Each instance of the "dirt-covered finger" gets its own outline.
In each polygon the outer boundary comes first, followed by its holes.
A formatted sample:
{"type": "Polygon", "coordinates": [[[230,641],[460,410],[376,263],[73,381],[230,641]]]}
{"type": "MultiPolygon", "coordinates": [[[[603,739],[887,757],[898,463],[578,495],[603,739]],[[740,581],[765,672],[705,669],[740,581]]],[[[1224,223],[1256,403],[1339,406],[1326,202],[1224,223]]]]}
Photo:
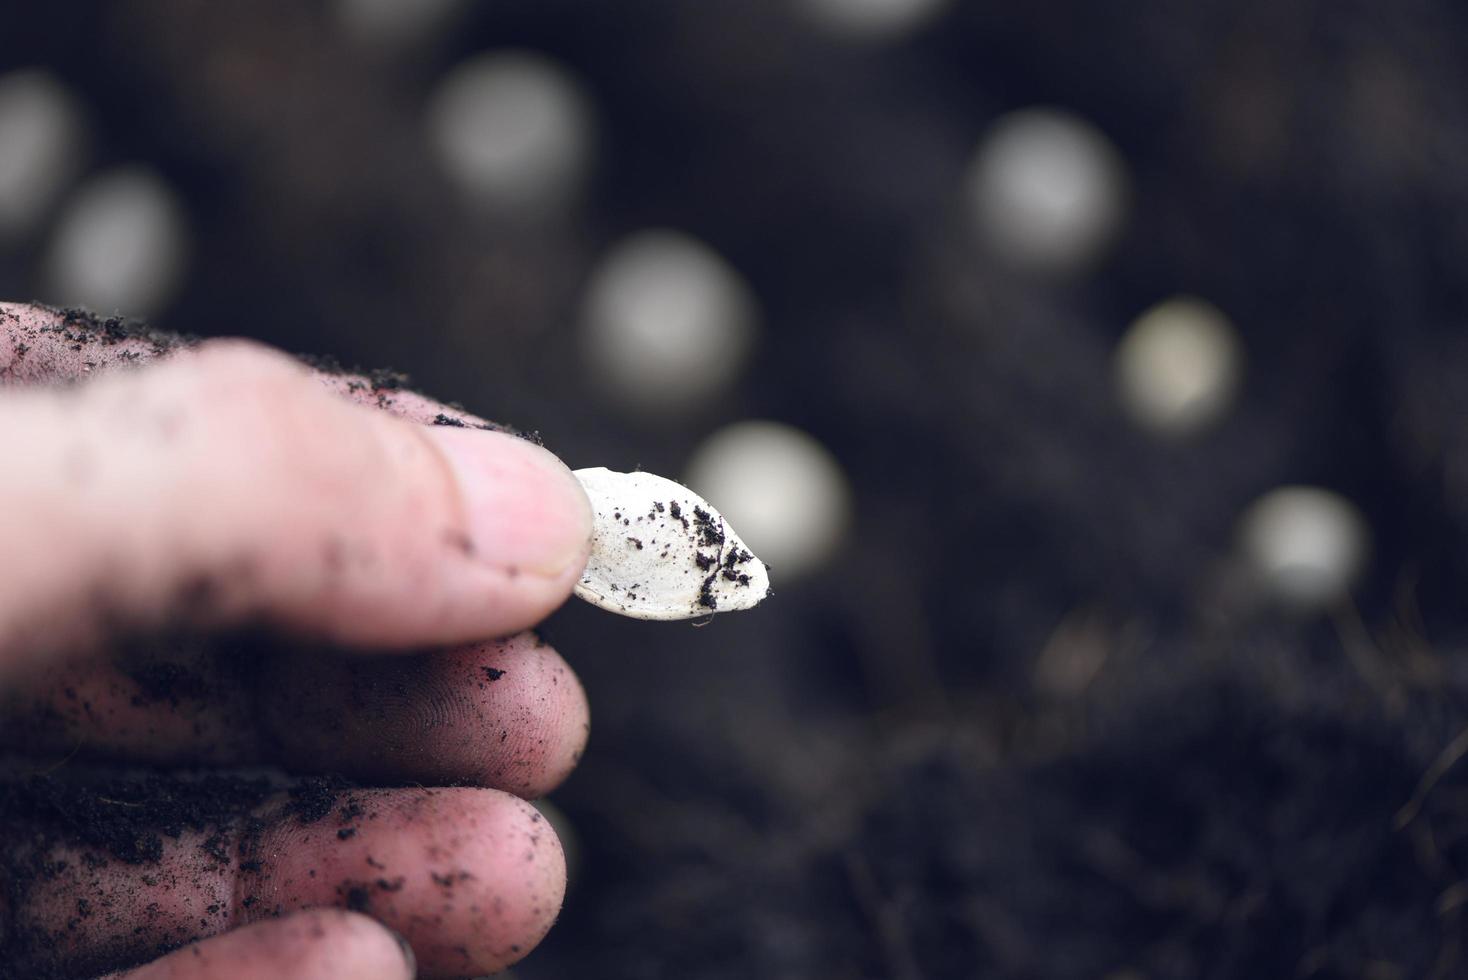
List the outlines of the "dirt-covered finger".
{"type": "Polygon", "coordinates": [[[0,387],[15,385],[41,385],[80,380],[119,366],[139,364],[162,358],[196,343],[196,339],[151,328],[120,316],[102,317],[79,310],[65,310],[34,304],[0,303],[0,387]]]}
{"type": "Polygon", "coordinates": [[[80,976],[135,965],[197,940],[306,908],[333,907],[368,914],[408,939],[424,977],[491,973],[519,960],[542,939],[558,914],[565,887],[564,857],[554,832],[537,810],[511,795],[483,789],[340,789],[325,781],[303,784],[286,796],[259,780],[214,777],[192,781],[155,776],[147,779],[60,783],[55,777],[12,783],[0,795],[0,862],[8,882],[7,932],[0,940],[2,962],[25,975],[70,972],[80,976]]]}
{"type": "Polygon", "coordinates": [[[258,702],[269,757],[295,770],[344,772],[361,779],[391,782],[464,783],[494,787],[533,800],[564,782],[579,761],[590,727],[586,695],[573,671],[551,646],[528,634],[414,657],[289,657],[274,672],[274,694],[258,702]]]}
{"type": "Polygon", "coordinates": [[[0,692],[0,741],[32,758],[117,761],[158,766],[276,764],[298,772],[339,772],[377,783],[471,784],[501,789],[526,798],[540,797],[564,781],[579,760],[590,727],[586,696],[573,671],[553,648],[530,632],[508,638],[429,653],[373,657],[273,643],[260,637],[179,641],[127,657],[49,666],[0,692]]]}
{"type": "Polygon", "coordinates": [[[0,429],[6,432],[7,465],[0,469],[0,662],[61,651],[114,633],[119,624],[140,628],[182,618],[207,626],[257,618],[334,641],[379,648],[462,642],[532,626],[568,597],[589,550],[591,516],[582,487],[559,460],[535,445],[502,433],[415,425],[346,403],[322,390],[303,367],[276,352],[246,342],[211,342],[140,371],[116,373],[75,389],[13,392],[0,401],[0,429]]]}

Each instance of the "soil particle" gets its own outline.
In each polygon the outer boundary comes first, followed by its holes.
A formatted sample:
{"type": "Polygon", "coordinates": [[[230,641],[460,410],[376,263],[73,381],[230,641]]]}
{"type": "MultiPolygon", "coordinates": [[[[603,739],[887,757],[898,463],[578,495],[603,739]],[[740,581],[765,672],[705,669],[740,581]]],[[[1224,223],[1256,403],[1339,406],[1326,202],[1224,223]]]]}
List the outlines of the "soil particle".
{"type": "Polygon", "coordinates": [[[37,328],[42,332],[59,334],[77,350],[87,343],[98,343],[109,346],[128,340],[142,341],[150,346],[154,355],[160,355],[183,346],[191,346],[200,342],[197,336],[170,333],[156,329],[137,319],[118,316],[102,316],[80,308],[60,308],[41,303],[33,303],[39,308],[47,310],[60,318],[61,323],[37,328]]]}
{"type": "Polygon", "coordinates": [[[366,912],[370,906],[370,890],[365,884],[353,884],[345,887],[342,893],[345,906],[351,910],[359,912],[366,912]]]}
{"type": "MultiPolygon", "coordinates": [[[[353,365],[346,365],[334,357],[316,354],[295,354],[298,360],[322,374],[349,378],[348,388],[355,392],[371,392],[376,394],[378,407],[389,408],[394,404],[392,395],[399,392],[422,395],[412,385],[410,375],[388,368],[366,369],[353,365]]],[[[468,421],[443,413],[438,413],[431,421],[432,425],[506,432],[539,446],[544,444],[539,431],[523,431],[493,423],[468,421]]],[[[463,411],[460,405],[450,402],[447,406],[456,411],[463,411]]]]}
{"type": "Polygon", "coordinates": [[[241,814],[261,803],[274,789],[267,780],[210,775],[191,780],[153,775],[137,778],[114,776],[80,780],[40,775],[18,780],[0,780],[0,825],[9,828],[24,827],[46,844],[67,844],[94,849],[127,864],[156,862],[163,852],[164,837],[177,839],[184,831],[231,827],[241,814]]]}
{"type": "Polygon", "coordinates": [[[229,860],[228,852],[225,846],[225,837],[221,834],[214,834],[200,845],[200,849],[209,856],[221,864],[227,864],[229,860]]]}
{"type": "Polygon", "coordinates": [[[717,576],[717,572],[705,578],[701,585],[698,597],[698,602],[701,607],[713,610],[717,609],[717,597],[712,590],[712,586],[717,576]]]}
{"type": "Polygon", "coordinates": [[[344,780],[329,775],[305,779],[290,789],[287,812],[292,815],[302,824],[314,823],[324,818],[336,805],[341,793],[350,785],[344,780]]]}
{"type": "Polygon", "coordinates": [[[455,884],[472,879],[473,875],[466,871],[460,870],[458,871],[441,873],[437,872],[430,872],[430,879],[442,889],[451,889],[455,884]]]}
{"type": "Polygon", "coordinates": [[[722,547],[725,540],[725,535],[720,522],[713,518],[711,514],[699,507],[694,507],[694,525],[698,535],[698,543],[700,547],[722,547]]]}
{"type": "Polygon", "coordinates": [[[407,374],[392,369],[382,368],[369,370],[356,366],[345,365],[338,359],[329,355],[311,354],[296,354],[296,358],[313,369],[323,374],[339,376],[345,375],[363,378],[373,391],[411,391],[411,379],[407,374]]]}

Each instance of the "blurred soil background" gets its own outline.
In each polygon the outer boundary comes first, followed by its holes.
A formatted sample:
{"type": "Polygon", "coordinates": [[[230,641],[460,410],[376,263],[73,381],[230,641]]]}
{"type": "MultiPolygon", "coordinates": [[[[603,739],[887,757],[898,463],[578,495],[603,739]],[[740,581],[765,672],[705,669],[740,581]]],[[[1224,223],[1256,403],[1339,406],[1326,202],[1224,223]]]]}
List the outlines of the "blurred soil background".
{"type": "Polygon", "coordinates": [[[843,0],[208,3],[118,0],[0,8],[0,296],[89,306],[204,335],[234,335],[409,373],[420,388],[541,435],[569,464],[689,475],[774,568],[774,599],[701,628],[625,621],[574,603],[546,625],[591,697],[594,734],[578,773],[551,799],[563,814],[574,868],[563,920],[515,977],[1468,978],[1468,763],[1468,488],[1468,6],[1436,1],[843,0]],[[750,430],[781,496],[727,483],[728,427],[753,419],[793,427],[750,430]],[[1138,317],[1175,296],[1186,299],[1172,354],[1126,355],[1138,317]]]}

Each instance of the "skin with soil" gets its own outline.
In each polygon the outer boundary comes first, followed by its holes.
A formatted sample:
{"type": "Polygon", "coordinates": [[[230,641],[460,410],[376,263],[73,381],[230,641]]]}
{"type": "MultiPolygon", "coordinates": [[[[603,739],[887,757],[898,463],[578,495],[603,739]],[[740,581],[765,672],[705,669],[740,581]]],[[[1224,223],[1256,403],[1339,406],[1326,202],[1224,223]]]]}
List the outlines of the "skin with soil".
{"type": "MultiPolygon", "coordinates": [[[[11,916],[2,950],[7,967],[41,979],[87,975],[146,962],[194,940],[306,907],[334,905],[390,921],[430,966],[429,975],[452,975],[456,964],[483,962],[482,946],[493,943],[497,920],[510,914],[495,888],[454,858],[469,842],[458,836],[445,836],[422,856],[402,848],[403,828],[469,790],[421,790],[408,802],[328,776],[291,782],[223,775],[180,777],[155,774],[113,775],[78,768],[56,773],[7,777],[0,786],[0,821],[8,833],[0,857],[11,916]],[[436,946],[431,936],[451,933],[446,924],[461,919],[479,924],[461,943],[436,946]],[[301,837],[317,841],[310,861],[283,855],[282,842],[301,837]],[[33,916],[61,924],[54,929],[35,923],[33,916]],[[65,904],[72,914],[56,916],[57,903],[65,904]]],[[[529,831],[520,840],[527,864],[538,862],[538,848],[557,846],[541,817],[527,806],[529,831]]],[[[502,830],[464,822],[457,830],[477,848],[498,843],[502,830]]],[[[528,913],[551,925],[557,901],[551,894],[535,905],[533,893],[528,913]]],[[[522,950],[508,942],[499,955],[513,961],[522,950]]]]}

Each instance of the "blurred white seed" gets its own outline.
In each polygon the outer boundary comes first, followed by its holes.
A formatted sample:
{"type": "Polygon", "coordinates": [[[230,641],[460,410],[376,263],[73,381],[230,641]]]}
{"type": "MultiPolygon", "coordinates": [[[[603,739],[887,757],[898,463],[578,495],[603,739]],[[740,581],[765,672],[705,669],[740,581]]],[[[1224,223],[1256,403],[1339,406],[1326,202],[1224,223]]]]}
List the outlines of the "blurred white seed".
{"type": "Polygon", "coordinates": [[[878,41],[898,38],[913,31],[930,22],[947,4],[948,0],[796,0],[803,12],[814,24],[834,35],[857,41],[878,41]]]}
{"type": "Polygon", "coordinates": [[[677,232],[658,230],[639,233],[615,245],[593,272],[583,305],[582,339],[588,362],[596,378],[625,406],[647,410],[684,408],[717,397],[739,377],[755,338],[758,317],[755,299],[741,276],[718,255],[702,243],[677,232]]]}
{"type": "Polygon", "coordinates": [[[1305,612],[1324,608],[1347,594],[1364,569],[1369,547],[1369,531],[1357,507],[1336,493],[1314,487],[1286,486],[1269,492],[1250,506],[1240,521],[1239,534],[1242,551],[1262,587],[1279,603],[1305,612]]]}
{"type": "Polygon", "coordinates": [[[983,138],[967,173],[966,192],[971,215],[982,238],[998,258],[1025,270],[1045,274],[1071,274],[1095,262],[1118,233],[1126,217],[1128,190],[1124,163],[1112,143],[1093,125],[1065,111],[1037,108],[1013,112],[996,121],[983,138]]]}
{"type": "Polygon", "coordinates": [[[1225,315],[1213,305],[1195,297],[1181,296],[1164,301],[1146,311],[1130,326],[1117,347],[1114,358],[1115,379],[1123,408],[1138,425],[1165,436],[1181,438],[1196,434],[1222,419],[1232,406],[1242,370],[1242,356],[1234,328],[1225,315]]]}
{"type": "Polygon", "coordinates": [[[86,138],[84,116],[75,99],[53,74],[30,68],[0,76],[0,238],[17,236],[30,230],[79,168],[86,138]]]}
{"type": "Polygon", "coordinates": [[[159,313],[172,300],[181,282],[188,249],[184,212],[172,191],[152,171],[123,168],[90,179],[66,202],[46,259],[46,273],[50,298],[61,303],[85,306],[98,311],[143,316],[159,313]]]}
{"type": "Polygon", "coordinates": [[[579,86],[561,66],[530,52],[504,52],[478,56],[457,66],[444,77],[431,97],[427,117],[430,141],[444,169],[473,202],[493,210],[535,215],[560,208],[574,198],[589,166],[592,147],[592,116],[579,86]]]}
{"type": "Polygon", "coordinates": [[[805,432],[784,424],[764,420],[735,423],[710,435],[699,447],[687,467],[687,483],[718,506],[780,578],[813,570],[832,555],[847,529],[852,509],[850,484],[840,464],[826,448],[805,432]]]}
{"type": "Polygon", "coordinates": [[[450,20],[465,7],[465,0],[336,0],[335,11],[337,22],[346,33],[357,39],[371,43],[388,45],[409,44],[426,39],[446,27],[450,20]]]}

